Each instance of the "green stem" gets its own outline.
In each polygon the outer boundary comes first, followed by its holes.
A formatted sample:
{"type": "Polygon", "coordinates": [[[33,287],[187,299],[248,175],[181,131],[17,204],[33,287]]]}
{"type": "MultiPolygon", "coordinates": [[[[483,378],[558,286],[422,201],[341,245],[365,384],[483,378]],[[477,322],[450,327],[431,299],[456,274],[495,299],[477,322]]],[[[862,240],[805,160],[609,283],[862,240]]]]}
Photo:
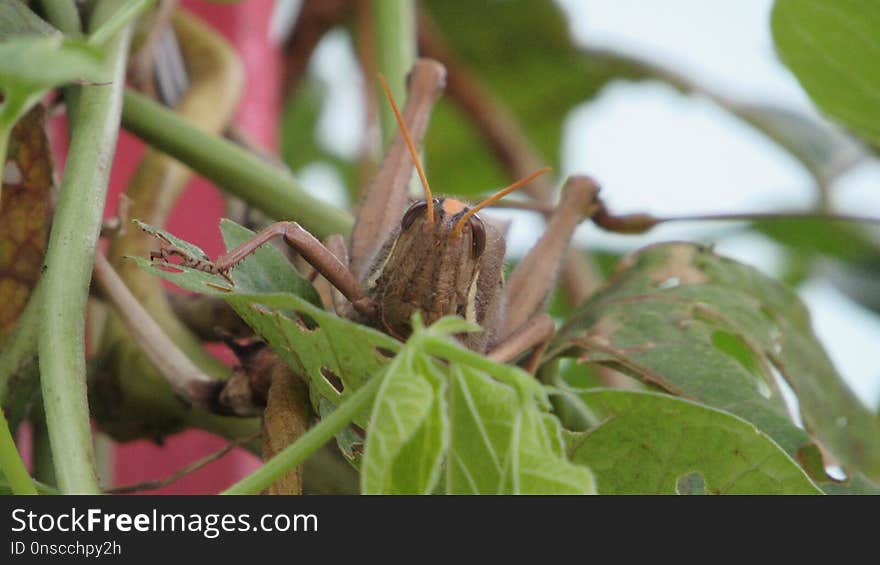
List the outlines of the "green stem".
{"type": "MultiPolygon", "coordinates": [[[[406,75],[414,64],[416,55],[416,21],[414,1],[409,0],[373,0],[372,5],[372,13],[377,70],[385,76],[396,100],[402,105],[406,96],[405,83],[406,75]]],[[[389,145],[397,129],[397,125],[393,112],[388,104],[379,104],[382,121],[382,131],[383,143],[385,147],[389,145]]],[[[384,95],[380,89],[378,100],[384,100],[384,95]]]]}
{"type": "Polygon", "coordinates": [[[200,174],[274,218],[293,218],[317,237],[322,238],[335,234],[348,234],[354,221],[350,215],[313,197],[288,173],[264,161],[255,155],[227,140],[208,133],[148,98],[129,90],[125,92],[122,122],[124,127],[151,145],[179,160],[200,174]]]}
{"type": "Polygon", "coordinates": [[[301,463],[330,440],[371,404],[382,382],[382,375],[377,375],[371,379],[330,414],[324,418],[295,442],[280,452],[261,467],[222,493],[229,495],[257,494],[268,487],[288,471],[301,463]]]}
{"type": "MultiPolygon", "coordinates": [[[[93,261],[104,207],[108,181],[118,133],[127,51],[131,33],[129,27],[107,44],[109,60],[113,66],[113,79],[110,84],[83,86],[80,92],[60,197],[53,220],[46,260],[43,318],[38,343],[42,393],[56,474],[61,491],[67,493],[100,493],[96,476],[86,392],[86,373],[84,343],[85,312],[93,261]]],[[[89,26],[96,28],[109,19],[120,5],[116,0],[101,0],[96,7],[89,26]]]]}
{"type": "Polygon", "coordinates": [[[0,466],[14,494],[27,495],[36,495],[37,491],[31,478],[20,456],[2,410],[0,410],[0,466]]]}

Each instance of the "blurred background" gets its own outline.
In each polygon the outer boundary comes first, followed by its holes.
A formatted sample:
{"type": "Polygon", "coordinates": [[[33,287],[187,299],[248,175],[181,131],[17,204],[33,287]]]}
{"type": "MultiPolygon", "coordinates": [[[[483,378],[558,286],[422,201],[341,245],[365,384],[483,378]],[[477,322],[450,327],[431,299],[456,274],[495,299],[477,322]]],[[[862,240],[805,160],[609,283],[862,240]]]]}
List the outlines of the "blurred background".
{"type": "MultiPolygon", "coordinates": [[[[521,129],[538,164],[554,167],[553,189],[572,173],[590,174],[603,185],[603,197],[613,213],[647,212],[658,216],[820,210],[880,217],[880,200],[873,195],[880,180],[880,164],[863,147],[822,117],[775,53],[768,22],[773,0],[739,0],[735,2],[616,0],[421,0],[421,28],[430,32],[427,49],[449,56],[454,68],[482,93],[483,111],[475,114],[508,117],[521,129]]],[[[235,124],[259,146],[279,154],[304,186],[322,199],[350,209],[382,153],[377,115],[385,101],[377,97],[371,76],[378,69],[361,70],[371,48],[366,0],[256,0],[228,5],[186,0],[180,4],[220,30],[241,55],[248,80],[235,124]]],[[[874,275],[880,268],[880,247],[870,226],[826,222],[769,220],[757,222],[675,222],[639,236],[610,234],[584,222],[575,238],[601,272],[607,273],[621,255],[653,242],[681,239],[711,244],[719,251],[796,287],[812,313],[815,330],[842,375],[866,405],[875,409],[880,401],[880,360],[871,353],[880,339],[880,289],[874,275]]],[[[434,111],[424,150],[427,173],[435,192],[477,198],[511,182],[513,176],[462,109],[462,101],[448,92],[434,111]]],[[[190,431],[167,438],[162,446],[143,440],[117,446],[114,472],[117,485],[169,475],[185,462],[218,449],[225,442],[204,432],[190,431]]],[[[197,177],[182,196],[168,223],[169,230],[199,245],[212,257],[222,250],[216,221],[227,212],[221,194],[207,182],[197,177]]],[[[240,451],[160,491],[184,493],[217,492],[259,464],[254,456],[240,451]]],[[[544,224],[534,212],[494,209],[488,215],[510,220],[509,257],[516,261],[540,235],[544,224]]],[[[143,149],[141,143],[123,131],[114,168],[107,214],[111,215],[143,149]]]]}

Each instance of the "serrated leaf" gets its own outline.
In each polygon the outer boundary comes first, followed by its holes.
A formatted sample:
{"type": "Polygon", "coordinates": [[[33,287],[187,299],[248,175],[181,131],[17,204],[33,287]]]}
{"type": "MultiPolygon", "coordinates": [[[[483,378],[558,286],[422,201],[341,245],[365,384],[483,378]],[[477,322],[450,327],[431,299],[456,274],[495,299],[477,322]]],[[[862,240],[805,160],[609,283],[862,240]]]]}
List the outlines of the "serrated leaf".
{"type": "Polygon", "coordinates": [[[733,415],[692,402],[656,393],[615,390],[589,390],[578,395],[591,409],[602,410],[607,416],[598,426],[579,435],[573,442],[573,461],[588,465],[595,475],[598,491],[603,494],[677,494],[683,488],[695,488],[699,483],[707,494],[821,494],[802,468],[768,436],[746,421],[733,415]]]}
{"type": "Polygon", "coordinates": [[[810,437],[790,421],[772,372],[777,369],[796,392],[805,425],[848,471],[862,470],[870,476],[880,475],[880,430],[874,417],[840,378],[812,331],[807,310],[793,292],[754,269],[719,256],[704,247],[683,243],[650,246],[624,259],[614,277],[562,327],[551,351],[571,353],[584,352],[583,359],[616,368],[670,393],[692,399],[743,417],[769,435],[792,456],[810,445],[810,437]]]}
{"type": "Polygon", "coordinates": [[[589,494],[594,492],[592,476],[589,469],[569,463],[559,450],[560,443],[558,421],[552,426],[534,403],[524,403],[515,389],[466,366],[454,365],[450,370],[450,412],[451,432],[447,473],[447,492],[453,494],[589,494]]]}
{"type": "MultiPolygon", "coordinates": [[[[322,397],[335,407],[371,376],[381,371],[401,346],[400,342],[382,333],[339,317],[315,305],[319,300],[313,288],[304,290],[305,297],[292,293],[302,288],[295,270],[279,251],[266,244],[256,253],[237,266],[231,274],[236,285],[232,286],[222,277],[179,266],[168,266],[139,257],[133,258],[141,267],[191,291],[216,295],[228,301],[242,318],[297,374],[309,378],[312,405],[319,411],[322,397]]],[[[253,233],[229,221],[223,221],[224,236],[229,246],[236,245],[253,233]]],[[[186,246],[195,257],[205,257],[201,250],[159,229],[141,224],[142,229],[160,234],[175,246],[186,246]]],[[[365,426],[367,413],[354,420],[358,425],[365,426]]]]}
{"type": "Polygon", "coordinates": [[[861,0],[777,0],[773,9],[771,23],[774,40],[783,59],[812,99],[821,109],[876,146],[880,145],[880,72],[876,63],[880,53],[880,4],[861,0]]]}
{"type": "Polygon", "coordinates": [[[428,494],[432,492],[440,476],[441,465],[448,441],[448,424],[445,397],[445,381],[432,360],[408,346],[391,362],[373,407],[362,466],[361,486],[363,494],[428,494]]]}

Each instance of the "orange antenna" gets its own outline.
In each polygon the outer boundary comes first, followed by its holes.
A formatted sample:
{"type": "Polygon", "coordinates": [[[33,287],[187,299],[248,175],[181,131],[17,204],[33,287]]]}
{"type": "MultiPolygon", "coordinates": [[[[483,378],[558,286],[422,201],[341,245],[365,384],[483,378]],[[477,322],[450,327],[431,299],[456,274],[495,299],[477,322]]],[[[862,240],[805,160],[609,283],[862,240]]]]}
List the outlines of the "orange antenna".
{"type": "Polygon", "coordinates": [[[416,149],[400,112],[395,102],[385,77],[380,72],[378,76],[404,138],[410,153],[426,195],[427,209],[427,213],[429,220],[429,224],[433,224],[435,219],[433,197],[416,149]]]}
{"type": "Polygon", "coordinates": [[[466,212],[457,222],[453,228],[453,235],[459,236],[468,220],[480,210],[496,202],[508,194],[526,185],[538,177],[550,171],[551,167],[545,167],[518,181],[517,181],[487,198],[466,212]]]}

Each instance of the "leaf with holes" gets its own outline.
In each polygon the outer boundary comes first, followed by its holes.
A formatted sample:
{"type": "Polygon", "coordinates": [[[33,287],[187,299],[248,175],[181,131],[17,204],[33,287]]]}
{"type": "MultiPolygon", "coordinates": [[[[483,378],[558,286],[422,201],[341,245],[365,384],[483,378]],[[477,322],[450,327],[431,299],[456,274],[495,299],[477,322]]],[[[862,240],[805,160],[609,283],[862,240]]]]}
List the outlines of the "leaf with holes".
{"type": "Polygon", "coordinates": [[[871,477],[880,476],[880,431],[874,418],[841,379],[811,330],[808,312],[793,292],[752,268],[711,253],[709,249],[692,244],[674,243],[650,246],[624,259],[608,285],[580,307],[561,329],[551,349],[555,354],[580,355],[582,360],[616,368],[672,394],[687,397],[742,417],[769,435],[793,457],[812,447],[810,437],[790,421],[773,373],[778,370],[796,393],[805,425],[848,471],[862,470],[871,477]]]}
{"type": "Polygon", "coordinates": [[[363,494],[430,494],[439,480],[442,460],[448,441],[449,427],[445,395],[445,378],[430,358],[411,347],[406,347],[394,358],[374,402],[362,466],[361,486],[363,494]]]}
{"type": "MultiPolygon", "coordinates": [[[[226,300],[255,332],[298,374],[309,378],[313,406],[320,411],[322,397],[335,407],[370,377],[382,368],[400,347],[400,342],[378,331],[350,322],[320,308],[317,294],[308,282],[303,279],[279,250],[270,245],[265,245],[235,268],[230,274],[235,284],[231,285],[221,277],[177,265],[169,265],[137,257],[133,258],[141,267],[191,291],[216,295],[226,300]]],[[[227,248],[233,248],[251,237],[253,232],[225,219],[221,224],[227,248]]],[[[208,259],[202,250],[152,226],[139,224],[141,228],[185,250],[194,257],[208,259]]],[[[359,425],[365,425],[367,413],[354,420],[359,425]]]]}
{"type": "Polygon", "coordinates": [[[587,390],[578,395],[591,410],[601,410],[606,416],[599,424],[586,432],[572,435],[569,444],[573,461],[589,466],[595,475],[598,491],[605,494],[821,494],[802,468],[768,436],[749,423],[733,415],[692,402],[657,393],[613,390],[587,390]]]}
{"type": "Polygon", "coordinates": [[[823,110],[875,146],[880,146],[880,74],[877,67],[877,60],[880,55],[880,3],[860,0],[776,0],[772,13],[771,24],[775,44],[783,59],[815,103],[823,110]]]}

